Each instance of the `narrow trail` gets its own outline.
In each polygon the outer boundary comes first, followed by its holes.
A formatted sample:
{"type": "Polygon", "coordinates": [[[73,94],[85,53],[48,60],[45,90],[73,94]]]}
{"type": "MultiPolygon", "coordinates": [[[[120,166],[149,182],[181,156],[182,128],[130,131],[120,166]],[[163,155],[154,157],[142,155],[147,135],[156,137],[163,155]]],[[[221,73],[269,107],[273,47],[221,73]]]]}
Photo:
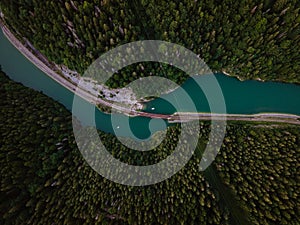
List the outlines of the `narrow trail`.
{"type": "MultiPolygon", "coordinates": [[[[51,66],[52,64],[39,52],[37,50],[32,53],[22,42],[17,39],[14,35],[5,25],[0,18],[0,26],[3,32],[6,37],[26,58],[47,75],[54,80],[72,92],[85,100],[97,106],[100,105],[110,107],[121,113],[125,114],[129,116],[139,116],[153,118],[157,118],[167,120],[171,123],[177,123],[190,121],[195,120],[224,120],[247,121],[256,121],[267,122],[286,123],[300,125],[300,116],[290,114],[272,113],[268,113],[252,114],[248,115],[244,114],[226,114],[185,112],[180,112],[172,114],[160,114],[138,111],[109,102],[102,99],[83,88],[79,88],[77,83],[72,82],[62,75],[55,72],[51,66]]],[[[30,46],[29,44],[26,45],[30,46]]]]}

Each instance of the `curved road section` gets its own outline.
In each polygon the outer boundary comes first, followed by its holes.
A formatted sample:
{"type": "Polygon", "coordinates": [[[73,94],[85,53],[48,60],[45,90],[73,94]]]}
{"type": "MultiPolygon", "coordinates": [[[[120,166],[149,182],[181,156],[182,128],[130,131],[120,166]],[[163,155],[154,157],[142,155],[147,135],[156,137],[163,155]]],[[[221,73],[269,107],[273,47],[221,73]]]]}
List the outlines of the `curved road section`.
{"type": "Polygon", "coordinates": [[[65,77],[54,70],[51,63],[41,53],[34,49],[34,54],[30,49],[31,44],[29,43],[27,44],[28,48],[20,41],[14,35],[0,19],[0,25],[3,32],[7,39],[29,60],[42,71],[51,78],[75,94],[75,93],[82,98],[91,103],[95,105],[100,105],[110,107],[120,112],[129,116],[140,116],[154,118],[158,118],[166,120],[171,123],[175,123],[184,122],[195,120],[211,120],[212,118],[215,120],[222,119],[226,116],[226,120],[245,121],[254,121],[273,122],[286,123],[300,125],[300,116],[291,114],[271,113],[247,114],[230,114],[202,113],[178,112],[171,115],[150,113],[138,111],[117,105],[99,98],[90,92],[86,89],[81,88],[77,88],[78,84],[73,82],[69,80],[65,77]]]}

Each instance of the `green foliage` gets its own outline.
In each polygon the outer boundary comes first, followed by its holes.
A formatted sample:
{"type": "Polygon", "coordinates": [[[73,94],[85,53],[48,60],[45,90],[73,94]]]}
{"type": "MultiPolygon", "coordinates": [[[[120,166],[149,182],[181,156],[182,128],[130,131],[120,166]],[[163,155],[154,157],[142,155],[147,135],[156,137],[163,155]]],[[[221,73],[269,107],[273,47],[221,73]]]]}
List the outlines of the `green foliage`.
{"type": "MultiPolygon", "coordinates": [[[[117,184],[98,175],[85,161],[78,150],[73,136],[70,113],[62,106],[41,93],[31,90],[13,82],[1,72],[0,77],[1,108],[0,127],[0,160],[1,164],[0,183],[0,224],[170,224],[234,224],[235,217],[248,215],[246,219],[251,221],[238,220],[238,224],[296,224],[299,219],[298,207],[299,203],[298,167],[299,161],[300,131],[297,126],[271,125],[238,125],[237,122],[229,124],[223,146],[215,161],[206,174],[199,171],[199,165],[202,153],[207,143],[210,129],[208,123],[200,123],[201,131],[197,150],[186,166],[169,179],[157,184],[144,187],[130,187],[117,184]]],[[[135,165],[151,164],[163,160],[174,150],[180,133],[180,126],[168,127],[168,138],[154,150],[149,152],[141,152],[133,151],[125,147],[112,135],[98,131],[102,141],[114,157],[122,161],[135,165]]]]}
{"type": "Polygon", "coordinates": [[[219,155],[213,165],[217,170],[225,185],[229,187],[234,192],[241,203],[250,214],[251,224],[298,224],[300,217],[298,209],[299,203],[299,173],[298,169],[299,161],[299,149],[300,132],[297,126],[286,127],[278,125],[270,125],[242,126],[235,125],[228,127],[226,137],[219,155]]]}
{"type": "Polygon", "coordinates": [[[127,1],[110,1],[109,5],[107,1],[94,0],[94,1],[41,1],[34,0],[32,1],[13,1],[1,1],[0,6],[6,17],[6,22],[17,30],[21,35],[25,37],[39,50],[43,53],[51,60],[59,64],[63,63],[71,69],[74,69],[81,73],[89,66],[93,59],[98,58],[101,54],[122,43],[130,42],[137,39],[139,29],[132,24],[132,15],[135,15],[128,6],[127,1]]]}
{"type": "Polygon", "coordinates": [[[175,67],[173,67],[167,64],[155,62],[143,62],[139,63],[133,64],[122,69],[113,75],[106,83],[106,85],[113,88],[122,87],[126,86],[128,84],[138,78],[146,77],[151,76],[158,76],[167,78],[172,80],[178,84],[182,84],[187,79],[188,75],[179,69],[175,67]]]}
{"type": "MultiPolygon", "coordinates": [[[[73,136],[70,113],[59,104],[39,92],[31,90],[13,82],[1,72],[0,76],[1,86],[1,125],[0,151],[1,173],[0,200],[1,224],[64,224],[164,224],[168,223],[177,224],[187,223],[192,224],[228,224],[228,212],[220,208],[212,190],[202,174],[198,172],[199,157],[190,162],[187,166],[172,178],[158,184],[144,187],[129,187],[117,184],[106,179],[97,174],[85,161],[78,150],[73,136]]],[[[180,127],[173,127],[168,130],[169,137],[156,150],[139,154],[123,146],[114,135],[106,134],[99,131],[99,135],[113,156],[125,162],[138,165],[142,163],[151,164],[167,157],[174,150],[180,127]]]]}
{"type": "MultiPolygon", "coordinates": [[[[29,1],[12,1],[5,0],[0,2],[0,6],[5,16],[5,20],[23,36],[27,38],[31,43],[51,60],[59,64],[63,63],[71,69],[75,69],[80,73],[84,72],[91,62],[107,51],[121,44],[143,39],[159,39],[183,45],[197,54],[215,71],[224,71],[244,79],[252,79],[273,80],[300,83],[298,72],[300,68],[299,54],[300,50],[300,18],[299,13],[300,5],[298,0],[283,0],[271,1],[247,0],[242,2],[229,0],[220,1],[214,0],[194,1],[184,0],[179,3],[167,1],[156,1],[152,0],[136,1],[113,0],[109,1],[100,0],[86,1],[56,1],[52,0],[42,1],[35,0],[29,1]]],[[[138,68],[132,67],[124,77],[116,74],[114,82],[108,83],[111,87],[123,86],[131,81],[133,72],[139,77],[149,73],[152,68],[141,73],[138,68]],[[119,82],[117,78],[121,78],[125,82],[119,82]]],[[[171,79],[178,83],[182,83],[182,79],[171,74],[171,79]]],[[[172,71],[167,69],[165,74],[172,71]]]]}
{"type": "MultiPolygon", "coordinates": [[[[0,224],[189,224],[225,224],[234,223],[235,213],[226,199],[227,188],[235,197],[236,210],[243,210],[252,224],[296,224],[299,220],[299,157],[300,135],[299,128],[258,125],[229,125],[221,151],[211,169],[215,172],[226,189],[211,184],[211,180],[197,169],[209,134],[209,125],[202,124],[198,150],[185,168],[168,180],[148,187],[128,187],[116,184],[101,177],[88,166],[77,149],[72,132],[70,113],[60,105],[42,94],[24,87],[11,81],[1,73],[0,78],[1,109],[0,124],[0,157],[1,167],[0,206],[0,224]]],[[[299,1],[275,0],[218,1],[214,0],[194,1],[184,0],[179,2],[144,0],[140,2],[136,1],[111,0],[75,1],[35,0],[19,1],[1,0],[0,6],[4,13],[6,22],[28,40],[52,61],[83,73],[93,60],[105,52],[121,44],[142,39],[159,39],[180,44],[200,55],[214,71],[222,70],[245,79],[275,80],[300,83],[299,74],[300,30],[299,1]]],[[[180,128],[175,126],[168,129],[168,139],[154,151],[137,153],[122,146],[114,136],[98,132],[113,156],[127,163],[139,165],[154,163],[166,158],[174,149],[180,128]]],[[[179,83],[184,82],[186,74],[163,64],[149,62],[132,65],[116,73],[107,83],[111,87],[122,87],[135,79],[153,74],[170,78],[179,83]]]]}
{"type": "Polygon", "coordinates": [[[156,32],[162,34],[161,39],[180,44],[190,49],[201,56],[208,65],[215,71],[220,71],[224,70],[234,76],[238,76],[243,79],[253,79],[260,78],[263,80],[273,80],[299,83],[300,79],[298,73],[300,66],[299,62],[300,42],[299,24],[296,20],[299,16],[300,5],[298,0],[284,1],[266,1],[263,3],[257,0],[235,1],[230,0],[218,1],[214,0],[194,1],[182,1],[178,4],[173,4],[168,1],[157,2],[152,0],[146,0],[141,2],[153,24],[156,24],[156,32]]]}

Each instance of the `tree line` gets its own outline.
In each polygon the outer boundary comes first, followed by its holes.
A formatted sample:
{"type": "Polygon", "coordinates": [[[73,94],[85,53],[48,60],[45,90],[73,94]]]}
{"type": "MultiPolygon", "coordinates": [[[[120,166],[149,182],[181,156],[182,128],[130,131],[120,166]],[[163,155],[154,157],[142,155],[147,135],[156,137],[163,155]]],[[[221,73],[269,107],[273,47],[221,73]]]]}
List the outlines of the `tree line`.
{"type": "MultiPolygon", "coordinates": [[[[299,17],[300,3],[296,0],[263,0],[248,0],[240,2],[230,0],[220,1],[215,0],[193,1],[186,0],[180,1],[165,1],[159,2],[152,0],[135,1],[111,0],[75,1],[76,0],[60,1],[49,0],[41,2],[37,0],[15,1],[3,0],[0,4],[1,8],[4,13],[6,22],[22,36],[26,37],[33,45],[51,60],[58,64],[63,64],[83,74],[89,65],[102,54],[119,45],[133,41],[149,39],[158,39],[180,44],[196,53],[215,71],[224,71],[242,79],[253,79],[272,80],[299,83],[299,67],[300,38],[299,17]]],[[[133,72],[139,77],[151,75],[154,67],[150,62],[148,67],[142,71],[136,66],[129,67],[125,74],[118,74],[107,84],[111,87],[120,87],[134,79],[133,72]]],[[[155,74],[167,76],[178,83],[182,83],[181,73],[174,75],[177,71],[167,67],[162,74],[155,70],[155,74]]]]}
{"type": "MultiPolygon", "coordinates": [[[[47,224],[51,223],[62,224],[227,224],[234,224],[233,218],[236,208],[232,208],[222,197],[228,191],[236,197],[236,204],[247,216],[248,222],[239,224],[296,224],[299,219],[299,189],[297,168],[300,142],[300,132],[298,127],[294,126],[259,123],[246,124],[234,122],[228,125],[224,142],[216,159],[210,167],[217,175],[214,179],[226,186],[226,190],[211,183],[210,176],[199,171],[199,164],[208,140],[210,129],[209,123],[200,122],[200,135],[196,151],[187,165],[171,178],[157,184],[143,187],[132,187],[120,185],[101,177],[88,165],[78,150],[73,134],[71,113],[57,102],[41,93],[28,88],[12,81],[1,72],[0,77],[1,111],[0,124],[0,160],[1,164],[0,183],[0,224],[47,224]]],[[[154,150],[147,152],[133,151],[121,144],[114,135],[99,131],[99,136],[106,147],[115,158],[132,165],[148,165],[161,161],[173,152],[179,141],[180,126],[172,126],[168,128],[167,138],[154,150]]],[[[77,127],[89,131],[90,127],[82,127],[79,122],[77,127]]],[[[183,138],[188,143],[188,137],[183,138]]]]}

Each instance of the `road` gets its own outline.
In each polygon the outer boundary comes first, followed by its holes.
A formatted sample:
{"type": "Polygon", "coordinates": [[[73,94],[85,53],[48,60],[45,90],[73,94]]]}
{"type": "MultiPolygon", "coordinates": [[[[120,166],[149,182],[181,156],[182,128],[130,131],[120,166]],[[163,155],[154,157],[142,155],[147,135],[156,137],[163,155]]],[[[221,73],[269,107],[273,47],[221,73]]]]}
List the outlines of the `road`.
{"type": "MultiPolygon", "coordinates": [[[[54,71],[54,67],[50,66],[53,65],[39,52],[34,49],[34,53],[33,53],[19,41],[9,29],[5,26],[0,19],[0,25],[3,32],[6,37],[22,54],[42,71],[51,78],[75,94],[79,96],[89,102],[95,105],[101,105],[105,106],[110,107],[120,112],[129,116],[139,116],[146,117],[163,119],[167,120],[171,123],[177,123],[195,120],[227,120],[250,121],[254,121],[275,122],[295,124],[300,125],[300,116],[288,114],[272,113],[268,113],[252,114],[248,115],[244,114],[227,114],[205,113],[188,113],[190,112],[176,113],[171,115],[150,113],[138,111],[117,105],[99,98],[91,93],[89,91],[79,87],[77,83],[72,82],[64,77],[64,76],[54,71]]],[[[31,44],[26,43],[30,48],[31,44]]]]}

